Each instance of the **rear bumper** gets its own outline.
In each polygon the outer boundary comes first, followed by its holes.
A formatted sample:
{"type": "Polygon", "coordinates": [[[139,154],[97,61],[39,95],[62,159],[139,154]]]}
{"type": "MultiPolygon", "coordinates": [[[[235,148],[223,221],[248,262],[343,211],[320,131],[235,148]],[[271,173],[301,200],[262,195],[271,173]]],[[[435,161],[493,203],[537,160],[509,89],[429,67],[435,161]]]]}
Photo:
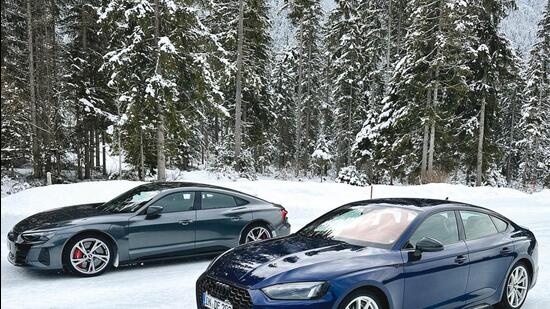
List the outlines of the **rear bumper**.
{"type": "Polygon", "coordinates": [[[288,236],[290,233],[291,229],[291,225],[287,221],[277,227],[273,230],[273,237],[279,237],[288,236]]]}

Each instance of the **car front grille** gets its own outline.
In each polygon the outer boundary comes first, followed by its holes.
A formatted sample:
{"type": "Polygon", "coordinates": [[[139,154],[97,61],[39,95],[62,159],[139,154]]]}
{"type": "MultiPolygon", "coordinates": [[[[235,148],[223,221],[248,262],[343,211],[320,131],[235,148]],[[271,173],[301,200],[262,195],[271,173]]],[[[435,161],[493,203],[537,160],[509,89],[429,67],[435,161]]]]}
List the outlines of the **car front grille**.
{"type": "Polygon", "coordinates": [[[211,296],[223,301],[228,301],[233,307],[233,309],[248,309],[252,308],[252,303],[251,298],[247,290],[236,286],[219,281],[207,276],[205,276],[197,281],[197,307],[200,309],[207,309],[203,306],[202,301],[203,293],[206,292],[211,296]]]}

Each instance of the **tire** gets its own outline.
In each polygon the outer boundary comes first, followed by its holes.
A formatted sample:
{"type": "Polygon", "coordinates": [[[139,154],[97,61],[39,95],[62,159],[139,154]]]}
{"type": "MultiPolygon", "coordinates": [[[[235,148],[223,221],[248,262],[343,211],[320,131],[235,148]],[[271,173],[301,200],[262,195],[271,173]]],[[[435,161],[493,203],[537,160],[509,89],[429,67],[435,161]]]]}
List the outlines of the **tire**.
{"type": "Polygon", "coordinates": [[[252,224],[243,231],[241,235],[239,243],[244,244],[252,242],[261,241],[269,239],[273,237],[273,234],[269,227],[265,224],[252,224]]]}
{"type": "Polygon", "coordinates": [[[504,283],[504,289],[501,301],[496,305],[496,308],[505,309],[517,309],[522,307],[526,300],[529,289],[530,282],[531,276],[529,272],[529,269],[525,263],[521,262],[516,263],[510,272],[504,283]],[[515,280],[515,284],[512,282],[515,280]]]}
{"type": "Polygon", "coordinates": [[[367,289],[362,289],[353,292],[346,296],[339,305],[338,309],[387,309],[385,303],[379,294],[367,289]],[[359,303],[361,306],[357,307],[359,303]]]}
{"type": "Polygon", "coordinates": [[[63,263],[66,270],[71,274],[82,277],[89,277],[101,275],[112,267],[116,254],[110,238],[100,235],[81,234],[71,239],[66,245],[63,251],[63,263]]]}

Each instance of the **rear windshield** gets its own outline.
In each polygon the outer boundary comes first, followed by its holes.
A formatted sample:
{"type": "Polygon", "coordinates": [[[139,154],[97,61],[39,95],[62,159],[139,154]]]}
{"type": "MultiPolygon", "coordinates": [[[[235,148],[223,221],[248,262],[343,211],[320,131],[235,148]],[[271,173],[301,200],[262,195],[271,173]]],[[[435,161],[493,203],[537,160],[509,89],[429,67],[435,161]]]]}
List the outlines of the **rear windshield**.
{"type": "Polygon", "coordinates": [[[356,206],[341,208],[335,210],[309,224],[300,231],[299,234],[311,237],[318,237],[340,241],[358,245],[380,245],[385,246],[393,244],[396,241],[418,214],[417,210],[379,204],[374,205],[356,206]]]}

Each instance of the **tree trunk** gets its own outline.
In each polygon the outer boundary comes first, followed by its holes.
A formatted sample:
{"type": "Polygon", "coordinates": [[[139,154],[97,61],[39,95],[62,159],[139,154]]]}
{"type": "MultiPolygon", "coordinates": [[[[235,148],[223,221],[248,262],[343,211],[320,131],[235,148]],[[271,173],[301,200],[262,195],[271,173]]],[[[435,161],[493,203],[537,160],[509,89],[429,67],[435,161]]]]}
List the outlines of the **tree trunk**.
{"type": "MultiPolygon", "coordinates": [[[[430,127],[431,123],[427,120],[424,124],[423,144],[422,151],[422,157],[420,177],[421,177],[421,183],[427,183],[428,181],[426,171],[427,173],[427,159],[428,155],[429,135],[430,127]]],[[[431,105],[431,92],[432,91],[428,90],[426,96],[427,96],[427,100],[426,105],[427,105],[427,109],[429,109],[431,105]]]]}
{"type": "Polygon", "coordinates": [[[102,131],[101,135],[102,139],[102,172],[103,176],[107,176],[106,157],[107,153],[106,152],[106,146],[105,131],[102,131]]]}
{"type": "Polygon", "coordinates": [[[299,45],[299,50],[298,57],[299,55],[298,74],[298,87],[296,99],[296,124],[295,159],[295,163],[296,175],[299,175],[301,167],[300,160],[301,162],[301,150],[302,128],[301,124],[302,110],[302,102],[303,64],[303,28],[303,19],[300,26],[300,34],[298,43],[299,45]]]}
{"type": "MultiPolygon", "coordinates": [[[[432,114],[430,122],[430,135],[428,155],[428,159],[427,178],[428,182],[433,181],[434,174],[433,173],[433,166],[435,147],[435,116],[432,114]]],[[[436,83],[432,100],[432,104],[434,111],[437,107],[438,101],[438,95],[439,85],[436,83]]],[[[436,79],[438,76],[438,70],[436,70],[436,79]]]]}
{"type": "Polygon", "coordinates": [[[42,177],[42,173],[39,160],[40,162],[39,144],[37,132],[37,120],[36,101],[34,69],[34,56],[33,33],[33,24],[31,0],[26,0],[26,6],[27,10],[26,14],[27,22],[27,31],[28,39],[27,37],[28,61],[30,101],[31,119],[31,132],[32,150],[32,154],[33,176],[38,178],[42,177]]]}
{"type": "Polygon", "coordinates": [[[100,167],[101,166],[100,153],[100,135],[96,125],[96,129],[94,130],[95,140],[95,165],[96,167],[100,167]]]}
{"type": "Polygon", "coordinates": [[[513,174],[512,160],[513,156],[512,148],[514,143],[515,117],[515,112],[516,108],[517,100],[516,94],[513,94],[513,98],[511,103],[511,107],[510,132],[508,146],[509,152],[508,150],[506,165],[506,177],[508,186],[511,186],[513,174]]]}
{"type": "Polygon", "coordinates": [[[88,164],[90,171],[90,175],[92,179],[93,177],[94,166],[95,152],[95,137],[94,139],[95,125],[91,122],[94,120],[90,121],[89,134],[89,141],[88,145],[89,149],[89,160],[88,164]]]}
{"type": "Polygon", "coordinates": [[[84,170],[85,170],[84,174],[84,178],[86,179],[90,179],[90,174],[91,176],[90,169],[90,164],[89,166],[90,160],[90,149],[89,128],[89,124],[87,120],[86,122],[84,132],[84,170]]]}
{"type": "Polygon", "coordinates": [[[350,85],[350,100],[348,106],[348,120],[347,129],[348,133],[347,140],[347,161],[346,163],[349,167],[352,163],[352,136],[353,132],[352,128],[353,122],[353,112],[352,103],[354,98],[353,87],[353,81],[350,85]]]}
{"type": "MultiPolygon", "coordinates": [[[[234,150],[234,158],[235,162],[239,162],[240,157],[241,153],[242,139],[242,112],[241,108],[242,93],[242,74],[243,50],[244,14],[244,0],[239,0],[239,10],[238,31],[237,54],[237,60],[236,64],[237,68],[236,77],[236,87],[235,110],[234,143],[235,141],[234,150]]],[[[235,167],[237,171],[241,170],[240,164],[236,164],[235,167]]]]}
{"type": "Polygon", "coordinates": [[[387,95],[389,90],[389,87],[388,87],[391,74],[391,64],[390,66],[391,60],[391,47],[392,41],[391,43],[392,25],[392,0],[388,0],[388,10],[387,31],[386,54],[386,66],[384,74],[385,83],[384,84],[384,95],[387,95]]]}
{"type": "MultiPolygon", "coordinates": [[[[435,141],[436,111],[438,107],[439,93],[439,89],[440,85],[439,80],[439,74],[440,70],[439,65],[436,65],[435,73],[434,78],[435,84],[433,96],[431,99],[432,101],[432,107],[431,116],[430,141],[428,155],[428,159],[427,178],[430,183],[434,180],[434,172],[433,167],[435,148],[435,141]]],[[[440,34],[442,33],[443,19],[442,13],[443,15],[444,2],[443,0],[439,0],[438,32],[436,33],[440,34]]],[[[439,57],[441,53],[439,44],[436,49],[435,60],[439,57]]]]}
{"type": "MultiPolygon", "coordinates": [[[[486,99],[486,95],[485,90],[483,90],[479,120],[479,135],[478,139],[477,160],[476,185],[477,186],[481,186],[482,182],[483,166],[483,145],[484,137],[485,117],[486,99]]],[[[483,78],[483,85],[485,85],[487,80],[487,68],[485,68],[483,78]]]]}
{"type": "MultiPolygon", "coordinates": [[[[159,116],[157,128],[157,165],[158,173],[157,177],[158,181],[166,181],[166,161],[164,149],[165,149],[165,141],[164,128],[165,126],[164,103],[162,98],[157,104],[158,108],[158,112],[159,116]]],[[[155,18],[154,22],[155,30],[155,43],[157,55],[158,62],[156,68],[156,73],[161,75],[160,52],[158,45],[159,40],[160,36],[160,30],[159,1],[155,0],[155,18]]]]}
{"type": "Polygon", "coordinates": [[[142,180],[142,182],[145,178],[145,174],[144,155],[144,151],[143,134],[143,130],[140,126],[140,174],[139,172],[140,180],[142,180]]]}

